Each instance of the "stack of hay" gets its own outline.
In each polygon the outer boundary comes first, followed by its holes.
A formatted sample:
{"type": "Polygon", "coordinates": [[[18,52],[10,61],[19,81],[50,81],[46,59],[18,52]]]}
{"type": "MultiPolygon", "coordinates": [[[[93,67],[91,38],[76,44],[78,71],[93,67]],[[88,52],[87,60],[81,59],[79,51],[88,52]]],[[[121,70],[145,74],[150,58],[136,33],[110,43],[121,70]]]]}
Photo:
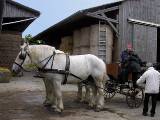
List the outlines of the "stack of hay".
{"type": "Polygon", "coordinates": [[[0,67],[0,83],[8,83],[10,80],[12,76],[10,70],[6,68],[0,67]]]}

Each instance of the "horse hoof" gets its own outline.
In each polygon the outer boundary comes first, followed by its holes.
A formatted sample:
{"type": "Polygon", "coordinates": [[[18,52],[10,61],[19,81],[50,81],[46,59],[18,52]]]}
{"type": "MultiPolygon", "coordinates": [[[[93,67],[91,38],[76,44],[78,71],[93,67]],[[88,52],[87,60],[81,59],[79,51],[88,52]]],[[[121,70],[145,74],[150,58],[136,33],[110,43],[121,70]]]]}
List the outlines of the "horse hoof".
{"type": "Polygon", "coordinates": [[[83,101],[84,104],[90,104],[86,101],[83,101]]]}
{"type": "Polygon", "coordinates": [[[63,110],[59,109],[55,109],[55,112],[59,114],[62,114],[63,112],[63,110]]]}
{"type": "Polygon", "coordinates": [[[94,108],[90,106],[87,107],[88,110],[92,110],[94,108]]]}
{"type": "Polygon", "coordinates": [[[100,108],[96,108],[95,111],[96,112],[100,112],[102,110],[100,108]]]}
{"type": "Polygon", "coordinates": [[[53,105],[49,103],[44,103],[43,106],[46,107],[51,107],[53,105]]]}
{"type": "Polygon", "coordinates": [[[83,100],[77,99],[75,99],[75,102],[78,103],[82,103],[83,100]]]}

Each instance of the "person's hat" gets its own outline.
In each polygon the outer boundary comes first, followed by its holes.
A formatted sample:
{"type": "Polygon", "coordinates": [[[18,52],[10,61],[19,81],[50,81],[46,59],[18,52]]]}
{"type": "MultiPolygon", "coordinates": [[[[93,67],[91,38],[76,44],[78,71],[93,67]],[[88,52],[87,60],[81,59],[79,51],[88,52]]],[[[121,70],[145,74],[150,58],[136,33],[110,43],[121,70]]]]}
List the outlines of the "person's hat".
{"type": "Polygon", "coordinates": [[[128,43],[130,44],[127,44],[127,48],[128,50],[132,50],[132,44],[128,43]]]}

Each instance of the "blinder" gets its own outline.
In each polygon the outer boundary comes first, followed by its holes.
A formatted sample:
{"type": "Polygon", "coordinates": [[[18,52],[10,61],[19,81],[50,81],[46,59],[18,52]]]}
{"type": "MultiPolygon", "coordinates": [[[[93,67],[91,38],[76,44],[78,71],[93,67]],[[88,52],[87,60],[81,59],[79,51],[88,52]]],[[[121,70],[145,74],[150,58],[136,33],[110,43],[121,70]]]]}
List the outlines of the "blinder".
{"type": "Polygon", "coordinates": [[[24,60],[25,60],[26,56],[26,54],[24,54],[23,56],[22,51],[19,56],[19,59],[24,60]]]}

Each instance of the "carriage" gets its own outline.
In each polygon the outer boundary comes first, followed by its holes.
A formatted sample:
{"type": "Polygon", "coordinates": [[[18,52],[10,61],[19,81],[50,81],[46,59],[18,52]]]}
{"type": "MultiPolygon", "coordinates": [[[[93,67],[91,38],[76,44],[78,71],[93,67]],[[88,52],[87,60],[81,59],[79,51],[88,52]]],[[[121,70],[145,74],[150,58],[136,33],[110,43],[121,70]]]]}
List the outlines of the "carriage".
{"type": "Polygon", "coordinates": [[[104,94],[105,100],[108,101],[112,98],[118,93],[122,95],[125,95],[126,97],[126,102],[130,108],[137,108],[142,104],[144,97],[144,95],[143,88],[138,86],[139,87],[134,88],[133,85],[132,79],[132,75],[130,74],[128,78],[128,82],[127,80],[124,84],[121,84],[118,78],[119,73],[121,69],[119,63],[113,63],[105,65],[107,66],[107,73],[110,79],[111,80],[109,80],[105,83],[104,94]]]}

